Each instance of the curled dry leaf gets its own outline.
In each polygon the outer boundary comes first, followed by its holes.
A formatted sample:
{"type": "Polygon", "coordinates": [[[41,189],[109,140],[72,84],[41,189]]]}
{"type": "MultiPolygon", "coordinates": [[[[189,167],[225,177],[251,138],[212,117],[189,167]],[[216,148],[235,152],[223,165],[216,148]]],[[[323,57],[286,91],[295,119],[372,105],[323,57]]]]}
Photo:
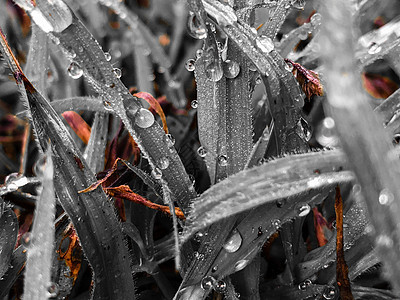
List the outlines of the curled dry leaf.
{"type": "Polygon", "coordinates": [[[362,81],[364,89],[372,96],[379,99],[386,99],[397,90],[399,86],[394,81],[387,77],[376,74],[366,73],[362,73],[362,81]]]}
{"type": "Polygon", "coordinates": [[[90,127],[82,117],[77,113],[73,111],[67,111],[63,113],[62,114],[62,115],[69,125],[83,142],[87,145],[88,142],[90,137],[91,129],[90,127]]]}

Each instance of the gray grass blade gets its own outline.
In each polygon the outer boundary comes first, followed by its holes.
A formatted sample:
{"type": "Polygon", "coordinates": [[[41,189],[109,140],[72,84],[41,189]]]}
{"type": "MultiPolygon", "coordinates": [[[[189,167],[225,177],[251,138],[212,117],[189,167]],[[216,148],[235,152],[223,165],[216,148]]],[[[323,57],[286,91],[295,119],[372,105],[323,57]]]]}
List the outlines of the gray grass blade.
{"type": "Polygon", "coordinates": [[[400,209],[400,191],[397,179],[399,175],[400,165],[397,155],[393,155],[393,146],[387,132],[382,127],[378,118],[364,98],[359,80],[359,75],[355,73],[356,61],[354,55],[353,37],[348,30],[353,27],[351,11],[348,1],[328,1],[324,3],[322,12],[324,23],[320,38],[321,52],[325,66],[325,76],[327,83],[328,102],[325,106],[334,119],[345,152],[361,186],[372,225],[375,230],[375,242],[377,253],[384,263],[386,277],[391,283],[396,293],[400,293],[400,281],[398,275],[400,271],[400,263],[398,249],[400,245],[399,219],[400,209]],[[389,201],[377,201],[380,199],[389,199],[389,201]]]}
{"type": "Polygon", "coordinates": [[[20,246],[16,249],[15,249],[12,255],[10,265],[7,272],[0,278],[0,297],[4,297],[8,296],[8,294],[13,285],[18,278],[24,268],[26,260],[26,256],[27,256],[25,247],[20,246]]]}
{"type": "Polygon", "coordinates": [[[51,272],[54,250],[54,234],[55,204],[56,205],[53,182],[53,163],[51,159],[51,150],[48,148],[45,159],[46,159],[45,165],[37,165],[37,169],[42,181],[42,189],[39,200],[36,204],[32,229],[31,233],[32,239],[29,245],[26,266],[24,285],[24,290],[23,299],[30,299],[34,300],[45,299],[49,299],[50,295],[48,290],[51,283],[51,272]]]}
{"type": "Polygon", "coordinates": [[[101,112],[106,113],[104,112],[113,113],[106,110],[103,104],[101,99],[95,97],[87,96],[85,97],[76,97],[56,100],[52,101],[51,104],[53,108],[57,113],[61,113],[65,111],[79,111],[81,110],[97,112],[101,112]]]}
{"type": "Polygon", "coordinates": [[[3,213],[0,218],[0,279],[5,274],[9,267],[13,252],[16,243],[18,232],[18,221],[16,216],[14,212],[10,209],[6,209],[3,213]]]}

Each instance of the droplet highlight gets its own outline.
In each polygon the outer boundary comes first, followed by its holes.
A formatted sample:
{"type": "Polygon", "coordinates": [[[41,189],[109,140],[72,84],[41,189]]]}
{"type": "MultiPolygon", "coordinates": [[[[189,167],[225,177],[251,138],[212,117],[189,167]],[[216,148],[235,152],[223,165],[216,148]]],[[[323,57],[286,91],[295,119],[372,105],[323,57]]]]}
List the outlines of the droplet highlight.
{"type": "Polygon", "coordinates": [[[242,243],[242,238],[239,232],[236,231],[229,237],[223,246],[223,247],[227,252],[232,253],[236,252],[240,247],[242,243]]]}
{"type": "Polygon", "coordinates": [[[226,60],[223,65],[223,70],[225,77],[232,79],[236,77],[237,77],[240,72],[240,66],[236,61],[230,60],[226,60]]]}
{"type": "Polygon", "coordinates": [[[68,68],[68,74],[71,78],[75,79],[79,79],[83,74],[83,70],[81,68],[76,62],[72,62],[68,68]]]}
{"type": "Polygon", "coordinates": [[[135,124],[139,127],[143,128],[147,128],[153,125],[154,121],[155,121],[154,116],[149,110],[142,108],[140,108],[135,115],[135,124]]]}

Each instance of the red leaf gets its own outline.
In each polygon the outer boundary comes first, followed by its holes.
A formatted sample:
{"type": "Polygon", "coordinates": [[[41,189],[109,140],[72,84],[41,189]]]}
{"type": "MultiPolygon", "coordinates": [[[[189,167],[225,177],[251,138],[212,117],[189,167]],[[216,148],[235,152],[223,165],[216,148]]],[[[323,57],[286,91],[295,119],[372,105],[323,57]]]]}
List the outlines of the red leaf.
{"type": "Polygon", "coordinates": [[[362,73],[362,82],[365,89],[369,94],[375,98],[381,99],[385,99],[397,90],[399,86],[393,81],[389,78],[376,74],[366,73],[362,73]]]}
{"type": "Polygon", "coordinates": [[[77,113],[73,111],[67,111],[63,113],[62,114],[62,115],[69,125],[83,142],[86,144],[88,143],[90,137],[91,129],[90,127],[82,117],[77,113]]]}
{"type": "Polygon", "coordinates": [[[326,220],[323,216],[318,210],[319,209],[315,207],[314,209],[313,207],[314,221],[314,225],[316,233],[317,241],[318,239],[318,244],[320,247],[325,245],[327,242],[328,241],[326,237],[325,236],[325,230],[328,230],[328,224],[326,220]]]}

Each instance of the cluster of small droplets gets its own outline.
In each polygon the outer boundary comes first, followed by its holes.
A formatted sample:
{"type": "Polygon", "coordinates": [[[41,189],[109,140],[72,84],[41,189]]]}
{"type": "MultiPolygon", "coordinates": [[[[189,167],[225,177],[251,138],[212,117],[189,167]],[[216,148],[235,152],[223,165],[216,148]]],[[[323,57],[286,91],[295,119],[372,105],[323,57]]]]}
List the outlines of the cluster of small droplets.
{"type": "Polygon", "coordinates": [[[71,78],[75,79],[79,79],[83,74],[83,70],[82,69],[76,62],[73,62],[69,65],[68,70],[68,74],[71,78]]]}
{"type": "Polygon", "coordinates": [[[300,290],[304,290],[303,291],[307,289],[312,283],[310,279],[306,279],[306,280],[302,282],[298,285],[298,289],[300,290]]]}

